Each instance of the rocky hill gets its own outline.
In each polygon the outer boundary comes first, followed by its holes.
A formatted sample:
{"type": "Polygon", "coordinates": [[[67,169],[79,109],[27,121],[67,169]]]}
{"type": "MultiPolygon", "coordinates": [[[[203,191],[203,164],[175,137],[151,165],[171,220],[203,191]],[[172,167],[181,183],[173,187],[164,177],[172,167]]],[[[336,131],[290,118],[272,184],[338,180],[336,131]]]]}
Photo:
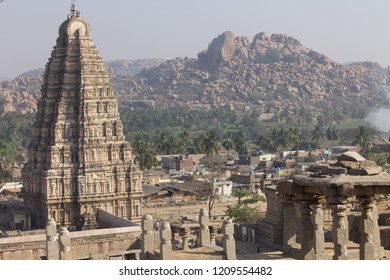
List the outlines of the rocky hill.
{"type": "Polygon", "coordinates": [[[144,90],[142,95],[145,99],[151,97],[162,106],[173,104],[192,107],[219,107],[227,105],[240,111],[255,110],[265,118],[271,117],[276,113],[295,110],[303,107],[314,112],[322,111],[349,110],[368,108],[387,102],[381,89],[389,83],[389,76],[388,71],[382,68],[379,64],[371,62],[356,63],[345,65],[334,62],[324,55],[320,54],[301,45],[299,41],[286,35],[274,34],[268,37],[263,33],[256,34],[252,41],[245,37],[236,37],[232,32],[226,32],[213,40],[207,49],[198,54],[198,59],[176,59],[167,61],[159,66],[140,73],[138,77],[143,78],[144,90]]]}
{"type": "MultiPolygon", "coordinates": [[[[207,49],[198,54],[198,58],[177,58],[169,60],[148,60],[118,61],[108,63],[114,88],[120,100],[120,105],[127,107],[146,107],[168,108],[174,106],[179,106],[197,109],[205,109],[227,107],[242,113],[246,111],[256,112],[262,120],[304,109],[313,113],[312,117],[321,114],[334,114],[341,111],[357,116],[368,109],[388,102],[382,89],[389,84],[390,73],[375,62],[365,62],[343,65],[335,62],[323,55],[305,47],[296,39],[278,33],[267,37],[263,32],[255,35],[252,40],[246,37],[238,37],[229,31],[212,40],[207,49]]],[[[39,74],[34,77],[19,77],[12,81],[3,82],[0,87],[0,112],[10,111],[27,112],[36,110],[34,103],[40,87],[40,78],[39,74]]]]}
{"type": "Polygon", "coordinates": [[[152,68],[166,61],[166,59],[161,59],[156,58],[152,59],[146,59],[124,60],[119,60],[108,62],[107,61],[107,65],[113,75],[132,76],[134,76],[139,73],[143,70],[152,68]]]}

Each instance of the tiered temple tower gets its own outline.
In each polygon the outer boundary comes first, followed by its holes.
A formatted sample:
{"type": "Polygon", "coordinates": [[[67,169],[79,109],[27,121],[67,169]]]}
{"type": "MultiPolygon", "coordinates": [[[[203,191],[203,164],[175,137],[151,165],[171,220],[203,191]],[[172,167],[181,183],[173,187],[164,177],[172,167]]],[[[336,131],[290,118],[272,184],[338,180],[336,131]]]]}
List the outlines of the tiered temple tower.
{"type": "Polygon", "coordinates": [[[141,221],[142,211],[141,203],[142,197],[141,175],[134,163],[130,144],[125,141],[116,98],[110,85],[107,70],[90,35],[90,25],[73,8],[68,18],[59,28],[59,36],[46,68],[39,102],[37,119],[34,125],[32,138],[28,150],[28,161],[23,169],[24,197],[26,207],[31,213],[32,225],[38,227],[43,226],[49,217],[54,218],[60,226],[77,226],[85,213],[87,217],[95,215],[97,209],[101,209],[121,217],[137,222],[141,221]]]}

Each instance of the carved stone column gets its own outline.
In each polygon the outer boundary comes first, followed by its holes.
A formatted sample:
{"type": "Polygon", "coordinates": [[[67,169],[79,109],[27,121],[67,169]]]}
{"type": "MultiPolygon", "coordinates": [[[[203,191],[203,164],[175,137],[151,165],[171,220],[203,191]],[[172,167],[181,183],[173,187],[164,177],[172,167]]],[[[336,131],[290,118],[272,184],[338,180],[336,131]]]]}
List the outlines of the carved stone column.
{"type": "Polygon", "coordinates": [[[56,224],[55,220],[53,218],[49,218],[46,225],[46,256],[47,260],[59,260],[60,256],[58,240],[58,236],[56,224]]]}
{"type": "Polygon", "coordinates": [[[311,206],[313,202],[310,198],[313,196],[304,194],[300,194],[298,198],[300,200],[301,210],[301,228],[300,226],[301,246],[300,257],[304,260],[315,260],[314,241],[314,231],[312,222],[311,217],[311,206]]]}
{"type": "Polygon", "coordinates": [[[373,196],[363,196],[359,197],[360,203],[362,210],[360,225],[361,238],[360,243],[359,252],[360,250],[360,260],[375,260],[374,235],[374,223],[373,206],[374,208],[373,200],[373,196]]]}
{"type": "Polygon", "coordinates": [[[160,230],[160,259],[163,260],[170,260],[172,257],[172,244],[171,240],[172,236],[170,224],[166,221],[161,225],[160,230]]]}
{"type": "Polygon", "coordinates": [[[182,241],[182,250],[187,250],[189,249],[188,238],[189,240],[190,230],[188,227],[183,227],[185,228],[181,228],[179,233],[182,241]]]}
{"type": "Polygon", "coordinates": [[[296,243],[296,214],[293,203],[293,196],[287,196],[287,194],[284,198],[283,205],[283,252],[287,254],[292,246],[296,243]]]}
{"type": "Polygon", "coordinates": [[[218,232],[218,227],[216,226],[209,226],[210,234],[210,245],[212,246],[216,246],[216,241],[215,239],[218,232]]]}
{"type": "Polygon", "coordinates": [[[230,220],[224,222],[223,225],[223,249],[227,260],[236,260],[236,249],[234,235],[234,227],[233,223],[231,219],[228,219],[230,220]]]}
{"type": "Polygon", "coordinates": [[[142,238],[142,243],[141,252],[143,258],[145,254],[149,253],[153,253],[154,249],[154,245],[153,226],[153,219],[151,215],[145,215],[142,219],[141,225],[142,229],[142,233],[141,240],[142,238]]]}
{"type": "Polygon", "coordinates": [[[199,222],[200,226],[199,233],[199,245],[200,247],[209,246],[210,244],[210,239],[209,222],[209,218],[206,208],[205,210],[204,208],[200,210],[199,217],[199,222]]]}
{"type": "Polygon", "coordinates": [[[332,238],[334,245],[334,251],[333,260],[347,260],[348,258],[347,245],[349,237],[348,229],[347,210],[347,196],[339,196],[335,186],[333,187],[329,187],[327,197],[326,197],[329,208],[332,210],[333,223],[332,232],[332,238]]]}
{"type": "Polygon", "coordinates": [[[323,201],[324,197],[318,197],[318,199],[311,205],[312,213],[312,217],[311,215],[314,232],[314,247],[315,259],[318,260],[324,260],[328,259],[328,257],[325,251],[324,232],[323,228],[324,220],[324,215],[323,208],[321,202],[323,201]]]}
{"type": "Polygon", "coordinates": [[[72,259],[71,254],[71,247],[69,231],[65,227],[61,227],[59,231],[60,259],[63,260],[70,260],[72,259]]]}
{"type": "Polygon", "coordinates": [[[377,208],[374,202],[372,214],[373,214],[373,237],[375,252],[375,258],[378,259],[383,257],[384,255],[384,249],[381,245],[380,232],[380,230],[378,222],[379,217],[377,208]]]}

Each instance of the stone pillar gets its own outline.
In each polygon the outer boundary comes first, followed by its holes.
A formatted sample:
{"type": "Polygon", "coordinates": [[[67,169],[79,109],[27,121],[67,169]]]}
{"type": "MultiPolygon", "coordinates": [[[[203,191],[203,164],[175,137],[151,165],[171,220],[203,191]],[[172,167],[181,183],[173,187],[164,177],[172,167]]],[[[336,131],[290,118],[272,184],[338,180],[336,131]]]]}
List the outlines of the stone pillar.
{"type": "Polygon", "coordinates": [[[189,248],[188,240],[189,238],[190,232],[190,228],[186,227],[180,229],[180,236],[182,240],[182,250],[188,250],[189,248]]]}
{"type": "Polygon", "coordinates": [[[46,225],[46,256],[47,260],[59,260],[60,258],[59,246],[58,241],[58,236],[56,224],[55,220],[53,218],[49,218],[46,225]]]}
{"type": "Polygon", "coordinates": [[[325,260],[329,259],[325,251],[324,232],[323,228],[324,220],[324,215],[323,208],[321,204],[322,200],[323,202],[323,197],[319,197],[311,206],[312,212],[312,221],[314,229],[314,247],[315,259],[318,260],[325,260]]]}
{"type": "Polygon", "coordinates": [[[171,240],[172,236],[170,224],[166,221],[164,222],[163,222],[160,228],[160,259],[163,260],[170,260],[172,257],[172,244],[171,240]]]}
{"type": "Polygon", "coordinates": [[[380,232],[380,230],[378,222],[379,217],[377,208],[374,201],[372,214],[373,216],[373,239],[375,251],[375,258],[378,259],[382,258],[384,255],[384,249],[381,245],[380,232]]]}
{"type": "Polygon", "coordinates": [[[284,197],[283,206],[283,252],[287,254],[288,254],[290,249],[296,242],[296,215],[293,203],[293,197],[291,196],[286,196],[284,197]]]}
{"type": "Polygon", "coordinates": [[[151,253],[153,253],[154,249],[154,245],[153,224],[153,219],[151,215],[144,215],[141,222],[142,234],[141,238],[142,242],[141,249],[142,258],[146,257],[146,254],[151,253]]]}
{"type": "Polygon", "coordinates": [[[200,230],[199,231],[199,245],[200,247],[209,246],[210,244],[210,239],[209,222],[209,218],[206,208],[205,210],[204,208],[200,210],[199,217],[200,230]]]}
{"type": "Polygon", "coordinates": [[[300,226],[301,246],[300,257],[304,260],[315,260],[314,243],[314,231],[312,222],[311,217],[311,208],[312,201],[307,199],[307,197],[303,197],[300,202],[301,206],[301,228],[300,226]]]}
{"type": "Polygon", "coordinates": [[[347,196],[337,196],[338,191],[335,189],[338,187],[329,187],[328,193],[332,195],[327,195],[326,199],[329,207],[332,211],[333,222],[332,233],[332,238],[334,245],[334,251],[333,260],[347,260],[348,256],[347,245],[349,237],[348,227],[347,212],[347,196]]]}
{"type": "Polygon", "coordinates": [[[236,249],[234,235],[234,227],[233,223],[231,219],[227,220],[229,221],[224,221],[223,226],[223,249],[227,260],[236,260],[236,249]]]}
{"type": "Polygon", "coordinates": [[[212,246],[216,246],[216,242],[215,238],[217,234],[218,228],[217,226],[211,226],[209,227],[210,233],[210,245],[212,246]]]}
{"type": "Polygon", "coordinates": [[[374,224],[373,205],[374,207],[373,200],[373,196],[365,196],[363,197],[359,197],[360,203],[362,210],[360,225],[360,230],[361,234],[359,252],[360,250],[360,260],[375,260],[374,235],[374,224]]]}
{"type": "Polygon", "coordinates": [[[60,259],[63,260],[70,260],[72,259],[71,254],[71,245],[69,232],[66,227],[61,227],[59,231],[59,241],[60,255],[60,259]]]}

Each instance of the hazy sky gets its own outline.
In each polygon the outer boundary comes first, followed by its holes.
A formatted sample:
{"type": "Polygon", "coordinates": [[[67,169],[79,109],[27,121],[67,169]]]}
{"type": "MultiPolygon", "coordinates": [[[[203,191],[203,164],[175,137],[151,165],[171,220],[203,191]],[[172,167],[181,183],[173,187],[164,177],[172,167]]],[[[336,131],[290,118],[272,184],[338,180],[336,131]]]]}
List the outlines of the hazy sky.
{"type": "MultiPolygon", "coordinates": [[[[150,58],[196,57],[197,53],[205,49],[213,38],[225,31],[231,31],[237,36],[247,36],[251,38],[259,32],[264,32],[268,35],[275,33],[282,33],[296,38],[305,46],[320,52],[341,63],[345,62],[369,60],[378,62],[383,66],[390,66],[390,0],[384,0],[210,0],[112,0],[108,1],[96,0],[76,0],[76,8],[92,25],[92,36],[104,60],[150,58]]],[[[47,62],[58,35],[58,27],[66,18],[69,12],[71,0],[4,0],[0,5],[0,78],[11,78],[27,70],[43,67],[47,62]]]]}

